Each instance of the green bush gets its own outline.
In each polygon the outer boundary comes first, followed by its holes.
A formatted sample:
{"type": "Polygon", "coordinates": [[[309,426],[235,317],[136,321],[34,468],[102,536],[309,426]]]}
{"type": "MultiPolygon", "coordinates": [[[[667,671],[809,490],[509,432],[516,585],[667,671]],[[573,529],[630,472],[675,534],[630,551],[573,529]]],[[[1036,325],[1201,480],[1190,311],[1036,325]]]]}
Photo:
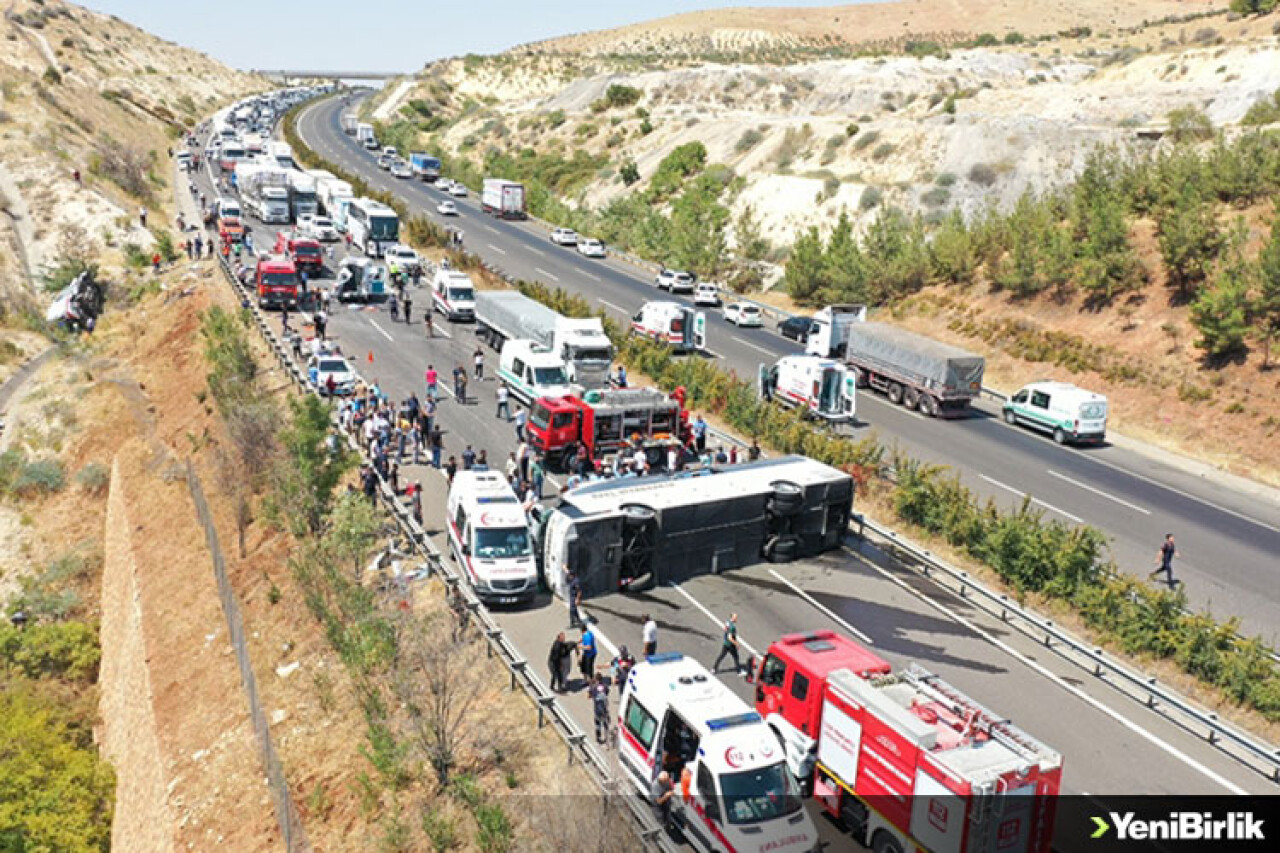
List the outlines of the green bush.
{"type": "Polygon", "coordinates": [[[750,128],[743,132],[735,144],[735,153],[744,154],[762,142],[764,137],[762,132],[754,128],[750,128]]]}
{"type": "Polygon", "coordinates": [[[82,622],[51,622],[32,624],[21,630],[6,623],[0,625],[0,658],[7,666],[15,668],[28,678],[55,678],[88,684],[96,681],[101,651],[94,628],[82,622]]]}
{"type": "Polygon", "coordinates": [[[62,462],[54,457],[30,462],[24,465],[13,480],[11,488],[12,492],[22,498],[31,498],[48,495],[61,491],[66,486],[66,475],[62,462]]]}
{"type": "Polygon", "coordinates": [[[476,840],[481,850],[487,853],[506,853],[511,850],[514,840],[514,829],[510,819],[501,805],[497,803],[482,803],[475,808],[474,813],[477,824],[477,833],[476,840]]]}
{"type": "Polygon", "coordinates": [[[97,497],[104,494],[109,485],[111,476],[110,468],[101,462],[91,462],[84,466],[76,475],[76,483],[86,492],[97,497]]]}

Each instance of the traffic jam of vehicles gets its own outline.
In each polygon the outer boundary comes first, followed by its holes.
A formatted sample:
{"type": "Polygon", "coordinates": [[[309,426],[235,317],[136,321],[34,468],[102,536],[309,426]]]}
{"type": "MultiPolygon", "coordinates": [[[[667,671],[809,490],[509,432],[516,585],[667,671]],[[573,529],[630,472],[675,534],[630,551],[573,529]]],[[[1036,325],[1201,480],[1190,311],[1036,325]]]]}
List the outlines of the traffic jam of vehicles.
{"type": "MultiPolygon", "coordinates": [[[[546,592],[562,600],[644,592],[763,563],[782,565],[840,551],[854,515],[855,481],[849,473],[802,456],[762,457],[757,446],[727,455],[707,448],[707,424],[687,408],[684,391],[630,386],[601,320],[569,318],[516,291],[478,289],[467,272],[429,263],[401,241],[398,213],[323,170],[300,170],[282,143],[265,143],[283,112],[317,92],[290,90],[250,98],[216,117],[204,153],[217,196],[201,198],[208,236],[264,310],[318,312],[334,302],[356,309],[407,311],[410,300],[455,337],[474,336],[477,375],[484,345],[496,355],[490,381],[508,418],[520,407],[519,436],[538,468],[567,478],[553,501],[509,471],[469,464],[450,474],[443,530],[447,553],[482,603],[524,609],[546,592]],[[252,245],[246,218],[270,229],[275,243],[252,245]]],[[[798,625],[748,664],[752,701],[679,650],[644,655],[621,680],[613,729],[620,776],[644,799],[660,798],[666,785],[672,822],[693,848],[710,851],[813,851],[821,847],[813,815],[826,814],[859,843],[877,851],[1049,851],[1063,756],[914,662],[898,670],[847,636],[798,625]]],[[[963,417],[982,390],[983,358],[869,319],[864,305],[831,305],[809,318],[785,317],[775,330],[801,349],[758,368],[759,396],[829,424],[855,423],[860,388],[928,417],[963,417]]],[[[652,281],[663,297],[638,306],[624,330],[695,358],[708,352],[707,310],[743,331],[762,328],[773,312],[682,270],[662,268],[652,281]]],[[[348,112],[340,128],[392,179],[421,181],[437,189],[436,214],[453,220],[463,210],[515,221],[527,219],[524,186],[506,178],[485,178],[473,202],[466,187],[443,176],[439,158],[380,145],[372,126],[348,112]]],[[[1107,399],[1064,383],[1035,382],[1010,397],[1002,410],[1008,424],[1046,432],[1059,442],[1104,440],[1107,399]]],[[[361,378],[343,353],[317,334],[304,366],[320,394],[348,400],[363,393],[361,378]]],[[[607,256],[604,243],[558,227],[548,237],[554,246],[588,259],[607,256]]]]}

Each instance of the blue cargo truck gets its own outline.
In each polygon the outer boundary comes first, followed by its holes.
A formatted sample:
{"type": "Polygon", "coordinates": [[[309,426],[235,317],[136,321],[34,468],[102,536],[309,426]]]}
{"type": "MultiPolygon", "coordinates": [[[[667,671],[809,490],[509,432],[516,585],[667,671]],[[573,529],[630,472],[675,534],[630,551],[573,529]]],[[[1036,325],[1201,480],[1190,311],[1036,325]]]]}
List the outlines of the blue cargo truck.
{"type": "Polygon", "coordinates": [[[424,181],[433,183],[440,177],[441,167],[441,162],[438,158],[430,156],[424,153],[410,153],[410,166],[414,175],[424,181]]]}

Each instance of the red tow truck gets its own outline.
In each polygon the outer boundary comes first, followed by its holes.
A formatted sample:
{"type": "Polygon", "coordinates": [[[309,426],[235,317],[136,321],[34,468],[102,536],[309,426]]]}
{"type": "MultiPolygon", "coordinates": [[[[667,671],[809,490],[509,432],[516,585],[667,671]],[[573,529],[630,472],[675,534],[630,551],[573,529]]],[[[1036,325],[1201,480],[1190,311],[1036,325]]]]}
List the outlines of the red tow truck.
{"type": "Polygon", "coordinates": [[[297,269],[306,271],[310,275],[320,275],[323,270],[323,251],[319,242],[311,238],[303,237],[292,231],[278,231],[274,253],[289,257],[297,269]]]}
{"type": "Polygon", "coordinates": [[[299,278],[295,264],[289,257],[278,255],[259,257],[255,268],[254,279],[259,306],[264,309],[297,309],[299,296],[299,278]]]}
{"type": "Polygon", "coordinates": [[[830,815],[848,828],[857,841],[879,853],[906,853],[918,850],[947,853],[1046,853],[1050,851],[1062,766],[1062,756],[915,663],[894,674],[889,664],[851,640],[828,630],[784,636],[770,646],[757,679],[756,708],[781,740],[789,769],[830,815]]]}
{"type": "Polygon", "coordinates": [[[534,400],[525,431],[533,449],[542,453],[550,463],[558,463],[570,443],[583,442],[592,461],[622,449],[637,435],[643,440],[677,440],[683,443],[688,436],[688,416],[683,405],[683,393],[668,395],[651,387],[584,391],[577,389],[574,394],[560,397],[544,397],[534,400]]]}

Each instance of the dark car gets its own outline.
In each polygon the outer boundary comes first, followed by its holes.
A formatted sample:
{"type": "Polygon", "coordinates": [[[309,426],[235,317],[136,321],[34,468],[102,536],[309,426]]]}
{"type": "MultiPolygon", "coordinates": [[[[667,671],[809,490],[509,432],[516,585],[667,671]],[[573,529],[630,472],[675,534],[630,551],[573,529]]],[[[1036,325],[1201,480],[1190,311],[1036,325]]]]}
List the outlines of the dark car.
{"type": "Polygon", "coordinates": [[[812,318],[801,316],[792,316],[778,324],[778,331],[781,336],[804,343],[816,324],[812,318]]]}

